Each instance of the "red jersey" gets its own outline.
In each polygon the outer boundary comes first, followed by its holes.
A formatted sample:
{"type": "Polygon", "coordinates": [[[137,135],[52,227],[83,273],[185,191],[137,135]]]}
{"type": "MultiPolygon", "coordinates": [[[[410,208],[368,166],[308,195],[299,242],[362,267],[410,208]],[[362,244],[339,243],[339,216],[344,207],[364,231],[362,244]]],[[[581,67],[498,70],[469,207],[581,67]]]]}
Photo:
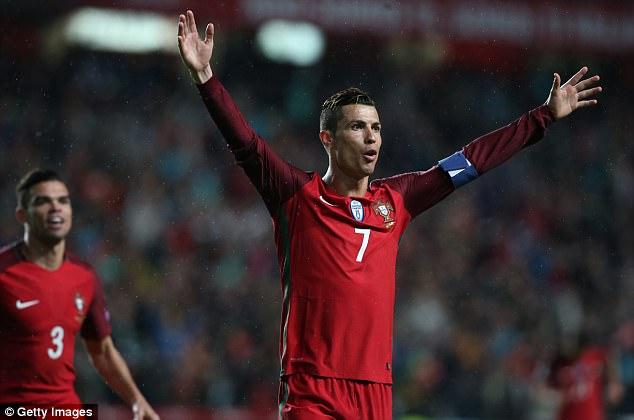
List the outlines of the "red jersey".
{"type": "MultiPolygon", "coordinates": [[[[438,165],[426,171],[408,173],[373,181],[364,197],[344,197],[329,188],[317,174],[304,172],[283,161],[246,122],[227,92],[216,78],[212,78],[199,87],[203,100],[237,160],[261,195],[273,219],[278,257],[281,274],[283,299],[280,348],[281,374],[304,373],[320,376],[388,383],[392,382],[392,348],[396,261],[399,240],[411,219],[455,190],[450,176],[438,165]]],[[[526,114],[516,121],[465,146],[463,152],[480,174],[498,165],[524,147],[542,138],[547,124],[553,119],[547,107],[543,106],[526,114]]]]}
{"type": "Polygon", "coordinates": [[[606,378],[607,354],[604,349],[594,346],[583,351],[576,360],[557,360],[553,365],[551,376],[551,380],[554,386],[561,390],[562,400],[558,415],[558,420],[601,420],[605,419],[603,394],[605,389],[604,384],[606,378]]]}
{"type": "Polygon", "coordinates": [[[61,265],[56,271],[49,271],[25,259],[22,252],[23,242],[0,249],[0,403],[62,404],[81,403],[74,389],[75,374],[74,363],[75,335],[80,331],[83,338],[100,339],[112,334],[109,319],[100,283],[91,267],[67,255],[61,265]]]}

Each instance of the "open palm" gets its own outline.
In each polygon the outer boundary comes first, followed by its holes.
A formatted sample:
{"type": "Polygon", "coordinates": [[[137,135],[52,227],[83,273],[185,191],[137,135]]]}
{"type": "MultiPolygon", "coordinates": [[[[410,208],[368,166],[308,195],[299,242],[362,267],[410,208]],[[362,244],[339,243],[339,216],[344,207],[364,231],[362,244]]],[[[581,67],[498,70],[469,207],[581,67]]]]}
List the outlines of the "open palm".
{"type": "Polygon", "coordinates": [[[560,86],[561,80],[559,74],[555,73],[552,87],[546,103],[555,118],[560,119],[565,117],[579,108],[598,104],[596,99],[587,99],[602,91],[601,86],[595,86],[600,79],[598,75],[582,80],[583,76],[588,72],[588,67],[583,67],[570,79],[564,85],[560,86]]]}
{"type": "Polygon", "coordinates": [[[178,44],[181,56],[193,77],[200,83],[204,83],[207,79],[211,77],[211,69],[209,63],[212,55],[214,28],[213,24],[209,23],[206,28],[204,41],[200,39],[198,34],[193,12],[187,9],[186,15],[179,15],[178,32],[178,44]]]}

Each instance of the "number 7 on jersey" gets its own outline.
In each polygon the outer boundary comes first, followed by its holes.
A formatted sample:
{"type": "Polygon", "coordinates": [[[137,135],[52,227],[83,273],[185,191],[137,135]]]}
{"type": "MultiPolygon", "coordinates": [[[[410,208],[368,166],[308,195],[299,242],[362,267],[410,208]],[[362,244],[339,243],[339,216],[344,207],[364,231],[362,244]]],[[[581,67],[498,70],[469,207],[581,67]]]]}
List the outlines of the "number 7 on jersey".
{"type": "Polygon", "coordinates": [[[361,245],[357,255],[356,260],[357,262],[361,262],[362,260],[368,244],[371,231],[370,229],[355,228],[355,233],[364,235],[363,236],[363,237],[361,245]]]}

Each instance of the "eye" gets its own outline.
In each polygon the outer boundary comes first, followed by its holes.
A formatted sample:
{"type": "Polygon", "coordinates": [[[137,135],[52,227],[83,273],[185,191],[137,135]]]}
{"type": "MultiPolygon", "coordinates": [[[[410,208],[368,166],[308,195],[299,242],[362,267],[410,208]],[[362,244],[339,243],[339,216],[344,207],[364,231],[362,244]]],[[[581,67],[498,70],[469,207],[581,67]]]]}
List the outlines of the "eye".
{"type": "Polygon", "coordinates": [[[33,206],[40,206],[48,202],[48,200],[44,197],[37,197],[32,201],[33,206]]]}
{"type": "Polygon", "coordinates": [[[372,127],[375,132],[380,132],[381,130],[381,126],[379,125],[375,125],[372,127]]]}
{"type": "Polygon", "coordinates": [[[58,200],[60,204],[70,204],[70,200],[71,201],[69,197],[62,197],[58,200]]]}

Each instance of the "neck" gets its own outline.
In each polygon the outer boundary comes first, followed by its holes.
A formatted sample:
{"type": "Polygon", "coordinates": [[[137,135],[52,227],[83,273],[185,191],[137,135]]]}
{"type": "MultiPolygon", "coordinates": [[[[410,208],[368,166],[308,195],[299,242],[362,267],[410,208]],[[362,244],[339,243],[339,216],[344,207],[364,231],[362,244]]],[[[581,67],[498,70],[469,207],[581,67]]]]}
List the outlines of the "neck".
{"type": "Polygon", "coordinates": [[[25,232],[24,239],[25,246],[24,248],[24,252],[26,259],[48,270],[55,270],[59,268],[63,262],[65,250],[65,241],[61,240],[54,244],[48,244],[37,239],[25,232]]]}
{"type": "Polygon", "coordinates": [[[368,182],[369,178],[368,176],[358,179],[347,176],[340,171],[334,171],[331,165],[322,179],[325,183],[336,191],[340,196],[349,196],[362,197],[366,194],[368,187],[368,182]]]}

